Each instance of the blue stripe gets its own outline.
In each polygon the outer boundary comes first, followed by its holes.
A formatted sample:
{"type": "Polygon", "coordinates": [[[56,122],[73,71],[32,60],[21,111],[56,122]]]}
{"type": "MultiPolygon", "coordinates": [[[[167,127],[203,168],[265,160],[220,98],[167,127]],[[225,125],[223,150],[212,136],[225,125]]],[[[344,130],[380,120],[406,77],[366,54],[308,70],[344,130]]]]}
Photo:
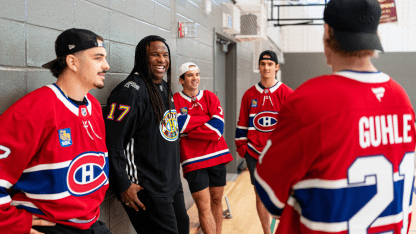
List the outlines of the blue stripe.
{"type": "Polygon", "coordinates": [[[0,198],[6,197],[9,196],[9,195],[6,190],[6,188],[2,187],[0,187],[0,198]]]}
{"type": "Polygon", "coordinates": [[[188,117],[188,115],[182,115],[178,116],[178,121],[179,131],[181,132],[184,125],[188,117]]]}
{"type": "Polygon", "coordinates": [[[221,134],[222,136],[224,129],[224,122],[221,120],[217,118],[213,117],[212,119],[207,122],[207,124],[211,125],[213,127],[218,130],[221,134]]]}
{"type": "Polygon", "coordinates": [[[236,130],[235,137],[237,139],[243,137],[247,137],[248,131],[249,130],[237,128],[236,130]]]}
{"type": "Polygon", "coordinates": [[[255,187],[260,198],[263,203],[267,209],[272,215],[277,216],[281,216],[283,209],[280,209],[274,205],[270,198],[266,192],[260,184],[255,179],[255,187]]]}
{"type": "Polygon", "coordinates": [[[23,205],[19,205],[15,207],[19,209],[24,209],[29,212],[32,213],[42,215],[46,216],[45,215],[41,210],[35,208],[29,207],[23,205]]]}
{"type": "Polygon", "coordinates": [[[260,155],[257,151],[259,150],[255,149],[249,145],[247,145],[249,149],[250,149],[255,153],[259,155],[260,155]]]}
{"type": "MultiPolygon", "coordinates": [[[[16,184],[11,188],[34,194],[53,194],[60,193],[68,191],[67,181],[68,167],[63,168],[37,171],[33,172],[23,173],[16,184]]],[[[104,166],[104,171],[108,177],[109,167],[109,161],[108,157],[105,157],[106,162],[104,166]]],[[[95,166],[91,170],[94,170],[94,176],[99,174],[103,171],[95,166]]],[[[75,175],[80,181],[81,179],[79,178],[81,171],[78,171],[75,175]]]]}
{"type": "MultiPolygon", "coordinates": [[[[54,83],[52,84],[60,91],[63,96],[64,97],[73,105],[77,108],[79,108],[79,105],[78,105],[72,101],[72,100],[68,98],[66,94],[61,90],[61,88],[54,83]]],[[[90,105],[89,104],[88,100],[85,105],[86,106],[90,105]]]]}
{"type": "Polygon", "coordinates": [[[211,157],[206,158],[198,160],[197,160],[183,164],[182,166],[184,169],[184,167],[194,163],[196,163],[209,160],[219,157],[224,155],[229,154],[229,151],[223,153],[216,155],[215,155],[211,157]]]}
{"type": "Polygon", "coordinates": [[[249,117],[249,127],[254,127],[254,117],[249,117]]]}
{"type": "MultiPolygon", "coordinates": [[[[302,216],[312,221],[329,223],[338,222],[342,222],[350,220],[353,215],[357,213],[360,209],[374,197],[377,192],[377,185],[372,185],[370,186],[365,186],[348,188],[334,189],[330,189],[312,188],[295,190],[295,197],[299,203],[302,209],[302,216]]],[[[394,182],[394,199],[387,208],[383,211],[379,217],[383,217],[397,214],[402,212],[403,186],[403,180],[394,182]]],[[[409,207],[412,204],[410,199],[409,207]]]]}

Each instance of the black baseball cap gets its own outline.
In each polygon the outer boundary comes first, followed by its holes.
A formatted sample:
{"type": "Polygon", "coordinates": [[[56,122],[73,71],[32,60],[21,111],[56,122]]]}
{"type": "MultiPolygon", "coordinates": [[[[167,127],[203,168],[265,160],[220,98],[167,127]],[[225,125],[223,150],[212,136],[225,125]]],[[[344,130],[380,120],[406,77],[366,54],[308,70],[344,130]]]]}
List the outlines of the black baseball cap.
{"type": "Polygon", "coordinates": [[[83,29],[72,28],[65,31],[60,34],[57,38],[55,42],[55,50],[57,58],[43,65],[41,67],[50,69],[54,64],[56,62],[60,59],[70,54],[74,54],[74,53],[95,47],[105,47],[104,43],[97,40],[98,35],[89,30],[83,29]]]}
{"type": "Polygon", "coordinates": [[[324,11],[324,20],[334,31],[335,36],[343,50],[350,52],[364,50],[377,50],[384,51],[377,33],[377,29],[380,21],[381,13],[381,8],[378,0],[331,0],[324,11]]]}
{"type": "Polygon", "coordinates": [[[265,50],[267,51],[264,51],[260,54],[259,59],[259,64],[261,60],[269,60],[274,61],[277,65],[278,63],[278,61],[276,53],[270,50],[265,50]],[[271,57],[270,58],[266,58],[263,56],[267,55],[271,57]]]}

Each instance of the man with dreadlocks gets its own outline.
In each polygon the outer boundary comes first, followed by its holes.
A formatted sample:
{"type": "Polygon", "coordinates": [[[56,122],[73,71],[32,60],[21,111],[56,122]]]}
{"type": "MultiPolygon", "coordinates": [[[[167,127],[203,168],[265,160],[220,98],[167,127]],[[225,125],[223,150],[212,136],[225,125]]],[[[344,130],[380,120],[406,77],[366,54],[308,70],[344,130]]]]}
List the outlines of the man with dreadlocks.
{"type": "Polygon", "coordinates": [[[189,234],[189,218],[186,210],[180,176],[180,161],[178,135],[177,114],[172,100],[171,81],[170,51],[165,39],[158,36],[149,36],[142,39],[137,45],[135,55],[135,65],[130,75],[112,91],[107,101],[107,107],[104,115],[106,127],[110,166],[110,185],[125,209],[133,226],[138,233],[189,234]],[[167,82],[162,79],[167,73],[167,82]]]}

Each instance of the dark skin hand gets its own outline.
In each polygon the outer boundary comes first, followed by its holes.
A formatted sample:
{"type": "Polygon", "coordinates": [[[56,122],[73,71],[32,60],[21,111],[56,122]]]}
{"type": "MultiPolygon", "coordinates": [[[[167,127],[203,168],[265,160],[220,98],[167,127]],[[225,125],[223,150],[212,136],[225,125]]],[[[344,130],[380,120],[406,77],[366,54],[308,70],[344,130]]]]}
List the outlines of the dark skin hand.
{"type": "Polygon", "coordinates": [[[145,189],[141,186],[133,183],[131,183],[131,185],[127,190],[120,194],[121,196],[121,201],[131,208],[136,209],[134,210],[139,211],[139,207],[140,207],[144,210],[146,209],[144,205],[138,198],[137,193],[142,190],[145,189]]]}

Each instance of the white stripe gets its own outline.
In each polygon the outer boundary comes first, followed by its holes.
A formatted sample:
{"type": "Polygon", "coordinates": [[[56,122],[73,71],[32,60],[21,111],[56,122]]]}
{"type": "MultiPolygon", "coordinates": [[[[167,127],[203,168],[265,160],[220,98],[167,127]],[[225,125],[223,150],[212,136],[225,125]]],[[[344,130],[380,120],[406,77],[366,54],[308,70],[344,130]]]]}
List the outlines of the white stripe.
{"type": "Polygon", "coordinates": [[[76,107],[64,96],[62,94],[55,86],[51,84],[52,85],[47,85],[47,87],[51,88],[59,100],[75,115],[78,116],[79,112],[78,108],[76,107]]]}
{"type": "Polygon", "coordinates": [[[219,138],[217,139],[221,138],[222,134],[217,130],[219,129],[214,128],[214,127],[207,123],[203,124],[215,132],[219,135],[219,138]]]}
{"type": "Polygon", "coordinates": [[[137,168],[135,162],[134,146],[134,140],[132,137],[131,151],[132,159],[133,175],[135,179],[135,183],[138,184],[138,175],[137,168]]]}
{"type": "Polygon", "coordinates": [[[255,88],[261,93],[263,93],[263,90],[258,84],[257,82],[255,85],[255,88]]]}
{"type": "Polygon", "coordinates": [[[187,126],[190,120],[191,116],[189,115],[188,115],[186,120],[180,132],[181,133],[183,133],[187,126]]]}
{"type": "Polygon", "coordinates": [[[103,153],[105,154],[105,157],[108,157],[108,152],[103,153]]]}
{"type": "Polygon", "coordinates": [[[207,158],[217,155],[224,153],[229,152],[229,149],[226,149],[219,151],[205,155],[194,158],[189,159],[182,162],[181,165],[183,165],[189,162],[197,161],[198,160],[207,158]]]}
{"type": "MultiPolygon", "coordinates": [[[[348,179],[332,180],[313,179],[305,180],[301,181],[294,185],[293,188],[294,190],[301,189],[315,188],[330,189],[334,189],[349,188],[354,187],[369,186],[374,185],[376,184],[376,180],[375,176],[367,176],[364,183],[350,184],[348,184],[348,179]]],[[[400,176],[398,172],[395,172],[393,177],[395,182],[399,181],[404,179],[404,176],[400,176]]]]}
{"type": "Polygon", "coordinates": [[[205,90],[200,90],[197,96],[196,97],[198,101],[203,97],[204,91],[205,90]]]}
{"type": "MultiPolygon", "coordinates": [[[[287,204],[291,206],[299,213],[300,217],[300,221],[308,228],[315,231],[332,232],[339,232],[348,230],[348,223],[347,221],[335,223],[334,222],[330,223],[318,222],[312,221],[308,219],[301,215],[301,209],[299,204],[296,199],[290,196],[287,204]]],[[[385,226],[397,223],[403,220],[402,211],[398,214],[392,215],[384,217],[378,217],[375,221],[370,227],[376,227],[385,226]]],[[[412,213],[410,205],[408,214],[412,213]]]]}
{"type": "Polygon", "coordinates": [[[131,146],[133,139],[132,137],[131,140],[127,145],[126,148],[126,156],[127,162],[126,167],[126,171],[132,182],[134,181],[134,177],[132,171],[133,171],[132,166],[132,159],[131,150],[131,146]]]}
{"type": "Polygon", "coordinates": [[[257,131],[255,127],[249,127],[248,130],[256,130],[257,131]]]}
{"type": "Polygon", "coordinates": [[[12,201],[10,196],[6,196],[1,198],[0,199],[0,205],[6,204],[11,202],[12,201]]]}
{"type": "Polygon", "coordinates": [[[278,89],[282,84],[282,82],[278,81],[274,86],[269,89],[271,93],[272,93],[278,89]]]}
{"type": "Polygon", "coordinates": [[[49,170],[60,169],[65,168],[70,166],[71,161],[66,161],[64,162],[48,164],[42,164],[32,167],[28,168],[23,171],[23,173],[35,172],[36,171],[49,170]]]}
{"type": "Polygon", "coordinates": [[[90,101],[87,97],[87,95],[85,95],[85,99],[87,100],[87,109],[90,115],[92,115],[92,105],[90,101]]]}
{"type": "Polygon", "coordinates": [[[184,91],[179,92],[179,93],[181,97],[189,102],[192,102],[191,98],[187,96],[187,95],[182,92],[184,91]]]}
{"type": "Polygon", "coordinates": [[[259,163],[262,164],[262,161],[264,156],[267,152],[271,146],[272,144],[271,140],[269,140],[271,139],[267,140],[266,146],[264,148],[260,156],[259,157],[259,163]]]}
{"type": "Polygon", "coordinates": [[[3,187],[7,189],[11,188],[11,187],[14,185],[9,182],[5,180],[0,179],[0,187],[3,187]]]}
{"type": "Polygon", "coordinates": [[[241,140],[248,140],[248,138],[246,137],[241,137],[239,138],[235,138],[236,141],[241,140]]]}
{"type": "Polygon", "coordinates": [[[261,154],[261,152],[257,149],[250,143],[247,143],[249,147],[250,145],[251,149],[252,150],[253,150],[259,154],[261,154]]]}
{"type": "Polygon", "coordinates": [[[257,167],[254,172],[254,176],[256,180],[265,191],[270,199],[274,205],[280,209],[283,209],[285,206],[285,204],[280,201],[276,196],[274,192],[270,186],[259,176],[257,172],[257,167]]]}
{"type": "Polygon", "coordinates": [[[257,115],[255,114],[249,114],[249,117],[253,117],[257,115]]]}
{"type": "Polygon", "coordinates": [[[12,206],[17,206],[21,205],[32,208],[37,209],[39,208],[37,207],[32,203],[27,201],[19,201],[13,200],[11,203],[12,206]]]}
{"type": "Polygon", "coordinates": [[[221,117],[217,115],[213,115],[212,118],[215,118],[213,117],[220,119],[223,123],[224,121],[225,120],[221,117]]]}
{"type": "Polygon", "coordinates": [[[354,80],[364,83],[382,83],[386,82],[390,80],[390,76],[389,76],[386,74],[381,72],[377,73],[366,73],[347,71],[340,71],[333,74],[338,75],[354,80]]]}
{"type": "Polygon", "coordinates": [[[26,193],[25,191],[25,194],[28,198],[42,200],[57,200],[70,196],[70,193],[67,191],[65,192],[54,194],[34,194],[26,193]]]}
{"type": "Polygon", "coordinates": [[[240,129],[244,130],[248,130],[248,127],[238,126],[237,124],[237,128],[240,129]]]}
{"type": "Polygon", "coordinates": [[[68,220],[68,221],[76,223],[88,223],[92,221],[97,217],[95,215],[92,219],[88,220],[83,220],[75,218],[71,219],[68,220]]]}

